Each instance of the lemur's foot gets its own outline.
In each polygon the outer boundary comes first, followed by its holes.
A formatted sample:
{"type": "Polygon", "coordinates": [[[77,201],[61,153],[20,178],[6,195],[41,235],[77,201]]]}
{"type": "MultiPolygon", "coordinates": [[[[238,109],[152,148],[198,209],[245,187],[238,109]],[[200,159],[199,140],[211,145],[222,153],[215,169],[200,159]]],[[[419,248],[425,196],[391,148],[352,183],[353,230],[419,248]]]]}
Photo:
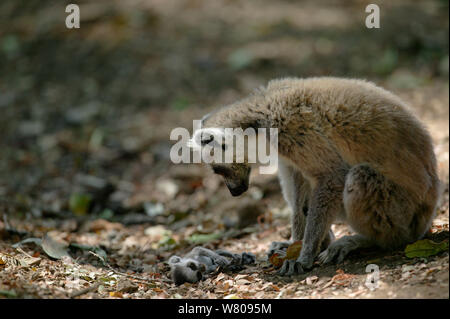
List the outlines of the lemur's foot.
{"type": "Polygon", "coordinates": [[[277,253],[281,256],[284,257],[286,253],[287,248],[292,244],[290,241],[285,241],[287,242],[272,242],[267,252],[267,258],[270,258],[273,254],[277,253]]]}
{"type": "Polygon", "coordinates": [[[330,244],[329,247],[318,255],[318,259],[320,263],[325,264],[331,263],[335,261],[337,263],[342,263],[347,255],[352,251],[358,249],[372,246],[372,242],[359,235],[352,236],[345,236],[330,244]]]}

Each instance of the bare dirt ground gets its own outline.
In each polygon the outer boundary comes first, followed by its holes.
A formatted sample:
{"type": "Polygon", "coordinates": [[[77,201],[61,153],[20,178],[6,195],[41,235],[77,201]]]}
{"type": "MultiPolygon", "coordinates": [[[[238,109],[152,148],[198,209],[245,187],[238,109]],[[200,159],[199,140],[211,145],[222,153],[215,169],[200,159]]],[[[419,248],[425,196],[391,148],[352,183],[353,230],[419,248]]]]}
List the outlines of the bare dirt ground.
{"type": "MultiPolygon", "coordinates": [[[[365,1],[304,1],[301,6],[293,1],[192,1],[79,1],[82,9],[82,28],[73,32],[61,27],[65,17],[63,5],[57,1],[29,1],[27,6],[4,0],[0,5],[0,118],[2,154],[0,163],[0,298],[449,298],[449,250],[426,258],[407,258],[403,250],[391,252],[365,250],[352,253],[342,265],[316,266],[308,274],[282,278],[265,259],[265,252],[272,241],[286,240],[289,236],[289,212],[282,198],[276,176],[252,175],[249,191],[238,198],[232,198],[221,179],[201,164],[175,165],[169,161],[170,131],[177,126],[192,129],[192,122],[216,107],[232,102],[275,77],[330,75],[367,78],[401,96],[432,133],[444,193],[428,237],[437,242],[449,241],[449,96],[448,73],[448,4],[438,1],[426,1],[417,6],[410,0],[384,6],[382,32],[370,33],[362,25],[365,1]],[[200,283],[176,286],[169,280],[166,260],[173,254],[181,255],[198,245],[237,252],[250,251],[257,255],[257,264],[235,273],[216,273],[200,283]],[[365,285],[367,264],[377,264],[380,270],[379,287],[371,292],[365,285]],[[14,245],[27,238],[44,238],[43,242],[14,245]],[[43,243],[48,235],[65,246],[43,243]]],[[[345,225],[333,225],[336,238],[350,233],[345,225]]]]}

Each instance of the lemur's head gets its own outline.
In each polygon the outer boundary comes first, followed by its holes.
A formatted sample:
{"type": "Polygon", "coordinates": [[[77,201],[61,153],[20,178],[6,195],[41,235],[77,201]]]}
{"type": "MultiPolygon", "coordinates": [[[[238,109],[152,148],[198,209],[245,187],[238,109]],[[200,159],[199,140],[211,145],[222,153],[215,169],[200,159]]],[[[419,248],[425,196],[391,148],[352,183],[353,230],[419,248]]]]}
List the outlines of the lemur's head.
{"type": "Polygon", "coordinates": [[[205,265],[202,264],[193,259],[187,258],[182,258],[175,255],[170,258],[168,262],[171,268],[171,275],[172,279],[176,285],[180,285],[186,282],[195,283],[203,279],[203,272],[205,272],[205,265]]]}
{"type": "MultiPolygon", "coordinates": [[[[198,151],[202,151],[202,157],[206,153],[211,156],[209,163],[214,173],[223,176],[226,185],[233,196],[238,196],[248,190],[249,184],[249,179],[251,168],[248,162],[247,154],[248,150],[244,148],[243,152],[236,148],[236,142],[235,138],[226,138],[230,134],[229,130],[222,127],[208,115],[202,119],[202,129],[196,131],[190,142],[191,147],[198,151]],[[230,158],[226,159],[226,150],[234,149],[230,158]],[[241,160],[237,160],[240,156],[241,160]]],[[[246,136],[243,138],[247,139],[250,137],[246,136]]]]}

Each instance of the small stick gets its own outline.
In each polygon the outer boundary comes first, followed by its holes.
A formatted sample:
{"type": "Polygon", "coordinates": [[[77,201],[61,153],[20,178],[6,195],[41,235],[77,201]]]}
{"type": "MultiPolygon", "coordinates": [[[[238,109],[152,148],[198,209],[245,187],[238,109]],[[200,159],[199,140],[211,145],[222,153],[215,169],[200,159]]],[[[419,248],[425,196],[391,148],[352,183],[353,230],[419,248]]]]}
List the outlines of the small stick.
{"type": "MultiPolygon", "coordinates": [[[[137,276],[124,273],[114,269],[113,267],[109,265],[105,259],[101,256],[91,251],[88,252],[100,259],[105,266],[113,272],[119,275],[131,278],[139,281],[142,283],[148,284],[149,283],[153,283],[153,281],[146,278],[144,278],[137,276]]],[[[165,282],[171,282],[170,280],[163,278],[158,278],[162,281],[165,282]]]]}
{"type": "Polygon", "coordinates": [[[80,290],[76,291],[71,294],[70,293],[70,298],[74,298],[80,296],[89,292],[94,291],[99,287],[100,283],[98,281],[90,286],[80,290]]]}
{"type": "Polygon", "coordinates": [[[17,247],[16,250],[25,255],[28,257],[32,258],[34,257],[30,255],[24,251],[21,247],[17,247]]]}

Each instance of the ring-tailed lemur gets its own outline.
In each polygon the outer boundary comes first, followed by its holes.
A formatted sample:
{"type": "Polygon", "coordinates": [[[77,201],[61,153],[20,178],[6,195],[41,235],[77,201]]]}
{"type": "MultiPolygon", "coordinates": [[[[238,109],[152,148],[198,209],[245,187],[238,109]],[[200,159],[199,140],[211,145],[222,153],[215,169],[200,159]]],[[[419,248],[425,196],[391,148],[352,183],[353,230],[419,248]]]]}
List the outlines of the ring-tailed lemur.
{"type": "MultiPolygon", "coordinates": [[[[287,260],[280,270],[281,274],[301,273],[311,268],[316,257],[324,264],[336,260],[340,263],[349,252],[360,247],[376,245],[383,248],[396,248],[421,238],[430,227],[437,203],[439,192],[439,180],[437,176],[435,155],[429,133],[397,96],[367,81],[326,77],[304,79],[290,78],[274,80],[247,98],[209,114],[202,121],[202,129],[195,132],[193,141],[200,137],[202,144],[212,142],[211,135],[202,134],[212,127],[223,131],[227,128],[278,128],[279,177],[284,196],[292,210],[292,241],[303,240],[303,247],[298,260],[287,260]],[[356,236],[346,236],[333,242],[330,226],[337,219],[344,221],[356,232],[356,236]],[[329,248],[320,253],[321,245],[329,248]]],[[[238,196],[248,189],[250,166],[247,162],[239,163],[234,162],[229,164],[213,163],[212,167],[215,173],[222,175],[232,195],[238,196]]],[[[287,247],[287,243],[273,243],[271,250],[287,247]]]]}
{"type": "Polygon", "coordinates": [[[255,264],[256,258],[252,253],[245,252],[241,254],[236,254],[223,250],[219,250],[213,251],[203,247],[196,247],[183,257],[175,255],[170,258],[168,262],[171,268],[171,275],[172,279],[176,285],[180,285],[186,282],[195,283],[203,279],[205,274],[213,272],[219,268],[226,270],[237,270],[241,269],[243,265],[255,264]]]}

